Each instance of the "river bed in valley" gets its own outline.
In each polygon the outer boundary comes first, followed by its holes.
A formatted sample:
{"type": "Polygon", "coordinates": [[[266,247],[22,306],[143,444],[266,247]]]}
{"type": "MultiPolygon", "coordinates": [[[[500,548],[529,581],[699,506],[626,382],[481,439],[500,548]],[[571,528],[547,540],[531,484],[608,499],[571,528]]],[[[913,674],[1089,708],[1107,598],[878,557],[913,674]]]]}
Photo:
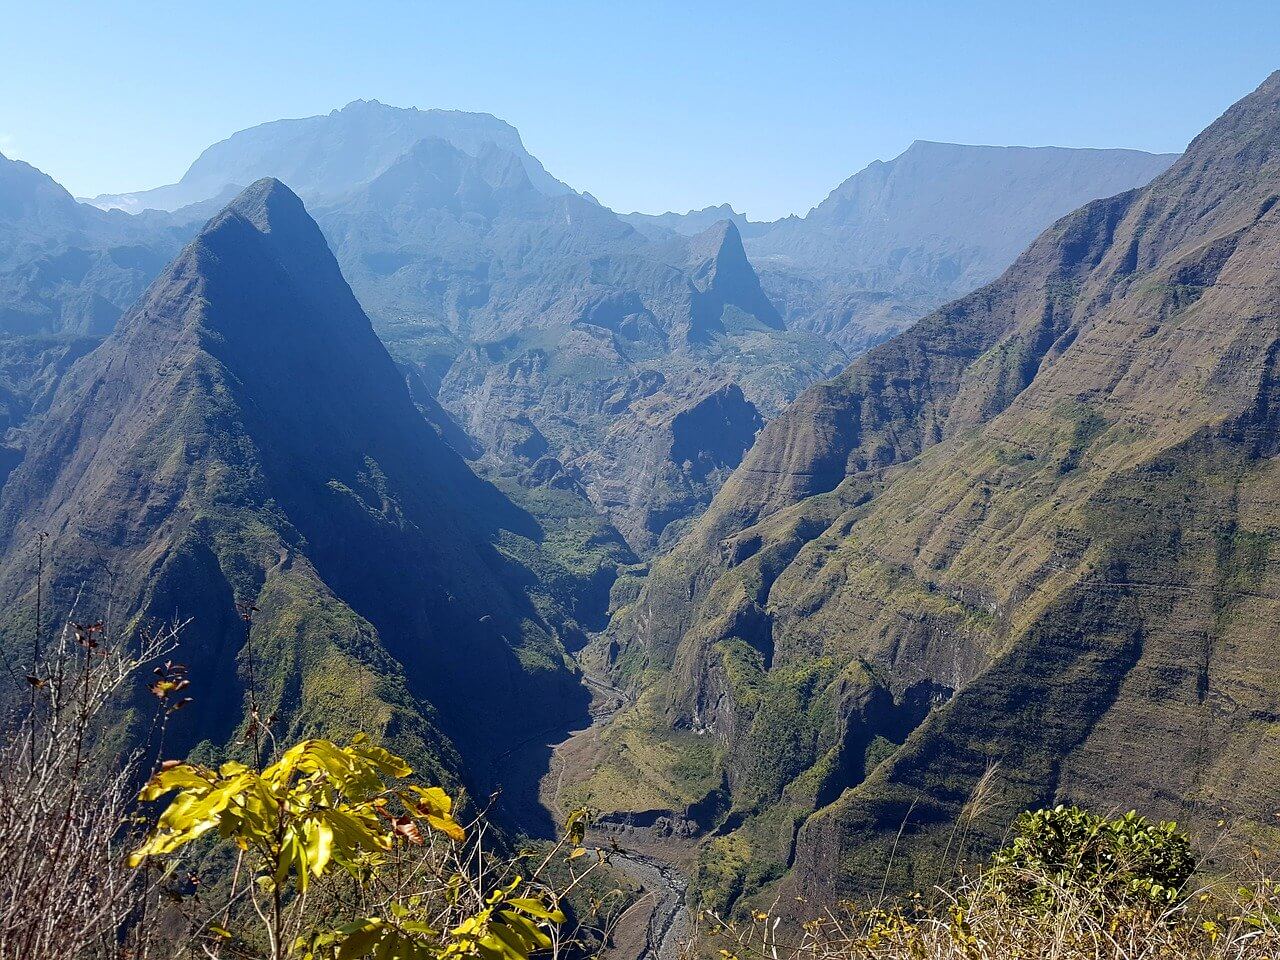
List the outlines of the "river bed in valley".
{"type": "MultiPolygon", "coordinates": [[[[608,851],[610,863],[643,891],[618,920],[606,957],[610,960],[678,960],[690,932],[690,916],[684,900],[688,882],[680,866],[694,850],[692,841],[653,842],[647,837],[629,845],[626,835],[614,831],[588,830],[586,845],[608,851]]],[[[507,816],[535,836],[551,837],[565,814],[561,802],[567,772],[578,759],[583,745],[628,701],[623,692],[594,677],[584,676],[584,684],[592,694],[589,723],[567,731],[563,728],[541,731],[497,759],[503,782],[502,806],[507,816]]]]}

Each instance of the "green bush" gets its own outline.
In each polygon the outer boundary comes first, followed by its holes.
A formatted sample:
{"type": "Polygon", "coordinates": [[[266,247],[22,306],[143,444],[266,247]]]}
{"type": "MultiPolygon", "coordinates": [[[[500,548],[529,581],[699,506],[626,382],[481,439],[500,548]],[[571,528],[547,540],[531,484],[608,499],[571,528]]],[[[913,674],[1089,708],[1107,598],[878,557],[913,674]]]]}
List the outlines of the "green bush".
{"type": "Polygon", "coordinates": [[[1132,811],[1118,818],[1107,818],[1077,807],[1061,805],[1022,814],[1015,824],[1012,841],[995,855],[990,878],[1010,900],[1036,910],[1052,910],[1062,890],[1085,891],[1097,898],[1101,906],[1163,909],[1182,900],[1185,884],[1196,868],[1189,839],[1171,822],[1153,822],[1132,811]]]}

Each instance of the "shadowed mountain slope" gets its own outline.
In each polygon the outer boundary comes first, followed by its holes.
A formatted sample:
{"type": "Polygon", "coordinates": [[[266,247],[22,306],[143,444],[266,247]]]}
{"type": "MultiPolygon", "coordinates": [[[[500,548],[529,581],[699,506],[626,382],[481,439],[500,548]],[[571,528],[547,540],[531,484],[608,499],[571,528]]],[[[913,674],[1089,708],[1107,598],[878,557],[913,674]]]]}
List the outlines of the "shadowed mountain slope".
{"type": "MultiPolygon", "coordinates": [[[[0,492],[0,588],[11,610],[28,610],[35,585],[33,537],[47,531],[45,602],[62,613],[79,593],[79,609],[91,617],[110,609],[117,620],[192,618],[182,643],[200,707],[185,714],[176,750],[203,740],[226,744],[240,723],[249,667],[237,602],[258,606],[252,627],[260,698],[281,717],[277,733],[287,739],[322,730],[334,737],[360,729],[391,738],[411,754],[458,774],[457,746],[466,772],[483,780],[485,762],[535,725],[570,719],[577,708],[575,684],[556,635],[526,594],[534,576],[498,548],[509,541],[536,542],[541,533],[530,518],[474,475],[415,408],[405,383],[348,287],[320,231],[292,192],[275,180],[262,180],[247,189],[184,248],[105,342],[66,374],[46,416],[33,426],[27,454],[0,492]]],[[[10,642],[30,625],[15,622],[8,629],[10,642]]]]}
{"type": "Polygon", "coordinates": [[[736,384],[699,384],[693,389],[664,388],[631,404],[630,415],[614,422],[599,449],[583,455],[574,465],[576,474],[602,513],[613,517],[623,536],[644,554],[654,550],[662,539],[673,542],[685,519],[698,515],[728,474],[738,464],[764,422],[736,384]]]}
{"type": "Polygon", "coordinates": [[[1280,346],[1280,87],[1278,72],[1200,135],[1170,169],[1145,188],[1088,204],[1044,232],[999,280],[945,307],[803,395],[767,428],[686,539],[656,562],[638,598],[614,621],[615,669],[644,688],[642,722],[658,743],[698,731],[714,740],[728,826],[707,847],[698,883],[712,903],[772,891],[824,895],[882,885],[928,886],[961,856],[953,841],[963,832],[967,853],[989,849],[1018,809],[1064,800],[1140,809],[1203,829],[1226,813],[1241,820],[1252,842],[1276,851],[1272,784],[1280,761],[1272,720],[1280,709],[1280,676],[1271,666],[1280,596],[1275,355],[1280,346]]]}

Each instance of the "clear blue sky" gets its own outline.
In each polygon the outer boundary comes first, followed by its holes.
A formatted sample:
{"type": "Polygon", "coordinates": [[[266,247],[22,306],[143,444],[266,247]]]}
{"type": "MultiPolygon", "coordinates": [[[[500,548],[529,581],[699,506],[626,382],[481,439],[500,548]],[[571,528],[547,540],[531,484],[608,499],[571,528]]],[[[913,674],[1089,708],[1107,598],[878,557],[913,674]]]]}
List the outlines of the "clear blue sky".
{"type": "Polygon", "coordinates": [[[43,168],[78,195],[145,188],[176,180],[203,147],[241,128],[276,118],[324,113],[355,98],[490,112],[512,122],[551,172],[618,210],[682,210],[727,200],[758,219],[804,212],[841,180],[873,159],[892,157],[917,138],[976,143],[1134,147],[1157,151],[1180,150],[1195,133],[1280,65],[1280,2],[893,2],[562,2],[339,3],[331,2],[0,2],[0,151],[43,168]]]}

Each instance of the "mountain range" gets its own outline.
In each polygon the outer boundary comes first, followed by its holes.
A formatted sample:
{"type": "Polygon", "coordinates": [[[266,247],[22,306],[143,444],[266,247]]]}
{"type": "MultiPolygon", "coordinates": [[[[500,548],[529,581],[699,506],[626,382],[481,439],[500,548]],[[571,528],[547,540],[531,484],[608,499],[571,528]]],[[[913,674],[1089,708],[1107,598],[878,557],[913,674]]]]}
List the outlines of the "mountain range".
{"type": "Polygon", "coordinates": [[[755,224],[725,205],[679,215],[619,215],[554,178],[495,117],[356,102],[326,116],[264,124],[208,148],[177,184],[83,203],[28,165],[0,157],[0,592],[12,613],[0,639],[11,650],[27,636],[37,583],[53,607],[118,611],[127,624],[190,617],[184,643],[203,709],[176,734],[175,747],[204,755],[236,742],[250,683],[288,738],[366,728],[446,780],[484,791],[502,779],[494,766],[531,737],[588,722],[587,687],[608,681],[627,694],[621,712],[591,729],[592,763],[560,768],[566,797],[603,808],[614,823],[674,823],[701,843],[694,895],[715,908],[929,883],[947,867],[958,822],[970,849],[985,853],[1018,809],[1061,800],[1135,807],[1199,826],[1229,810],[1261,842],[1277,842],[1267,801],[1279,680],[1268,666],[1276,511],[1273,506],[1280,174],[1280,73],[1204,132],[1181,157],[1118,150],[976,147],[922,142],[851,177],[806,216],[755,224]],[[39,533],[51,535],[43,576],[35,557],[39,533]]]}
{"type": "Polygon", "coordinates": [[[990,851],[1018,811],[1066,801],[1103,809],[1138,809],[1203,832],[1227,818],[1250,845],[1277,850],[1273,782],[1280,758],[1274,727],[1280,688],[1272,654],[1277,613],[1276,354],[1280,338],[1280,72],[1199,135],[1180,159],[1147,186],[1088,203],[1046,229],[996,281],[946,305],[805,393],[769,424],[690,532],[629,589],[597,656],[638,699],[599,736],[609,763],[585,775],[576,790],[600,805],[651,817],[654,803],[701,820],[708,835],[695,882],[708,905],[832,897],[869,889],[929,887],[966,853],[990,851]],[[660,773],[638,794],[612,790],[645,758],[660,773]],[[683,765],[653,759],[696,755],[683,765]]]}
{"type": "MultiPolygon", "coordinates": [[[[281,178],[307,199],[378,334],[433,401],[463,453],[517,499],[542,500],[549,484],[600,519],[597,539],[622,534],[628,549],[646,557],[673,540],[703,508],[737,458],[718,442],[686,461],[606,462],[624,450],[614,438],[656,427],[648,410],[733,383],[747,400],[729,434],[775,414],[809,384],[835,372],[865,346],[907,322],[911,307],[892,308],[893,321],[859,333],[841,320],[820,321],[817,299],[845,297],[826,279],[842,269],[833,250],[866,233],[868,218],[891,216],[904,224],[861,247],[873,261],[890,241],[938,251],[961,233],[984,236],[996,232],[980,216],[992,193],[1025,199],[1022,232],[1032,234],[1075,194],[1100,195],[1158,168],[1164,159],[1128,151],[1056,151],[1056,164],[1026,163],[1034,174],[1013,175],[980,148],[964,148],[930,165],[893,161],[877,202],[835,201],[872,195],[857,175],[807,218],[760,226],[721,209],[638,227],[556,180],[525,150],[515,129],[489,115],[399,108],[358,100],[326,116],[270,123],[241,132],[206,150],[176,185],[93,200],[98,206],[146,211],[134,216],[75,203],[66,191],[24,164],[0,163],[13,175],[2,188],[14,210],[6,230],[14,251],[0,260],[0,329],[58,338],[41,356],[86,349],[69,335],[101,337],[187,238],[246,183],[265,175],[281,178]],[[950,164],[961,168],[956,181],[999,185],[950,212],[951,238],[929,239],[906,199],[950,164]],[[648,477],[660,487],[648,492],[615,477],[648,477]],[[797,254],[751,253],[754,245],[768,242],[797,254]],[[751,261],[770,264],[761,281],[751,261]],[[973,170],[992,167],[985,182],[973,170]],[[715,468],[692,466],[702,457],[715,468]]],[[[969,271],[975,279],[1012,251],[1002,248],[969,271]]],[[[1017,205],[995,217],[1006,234],[1017,205]]],[[[868,263],[857,284],[886,273],[868,263]]],[[[674,449],[671,437],[637,450],[674,449]]],[[[19,394],[12,406],[20,412],[34,403],[19,394]]],[[[31,376],[11,376],[20,389],[31,376]]],[[[936,207],[938,193],[920,196],[936,207]]]]}

